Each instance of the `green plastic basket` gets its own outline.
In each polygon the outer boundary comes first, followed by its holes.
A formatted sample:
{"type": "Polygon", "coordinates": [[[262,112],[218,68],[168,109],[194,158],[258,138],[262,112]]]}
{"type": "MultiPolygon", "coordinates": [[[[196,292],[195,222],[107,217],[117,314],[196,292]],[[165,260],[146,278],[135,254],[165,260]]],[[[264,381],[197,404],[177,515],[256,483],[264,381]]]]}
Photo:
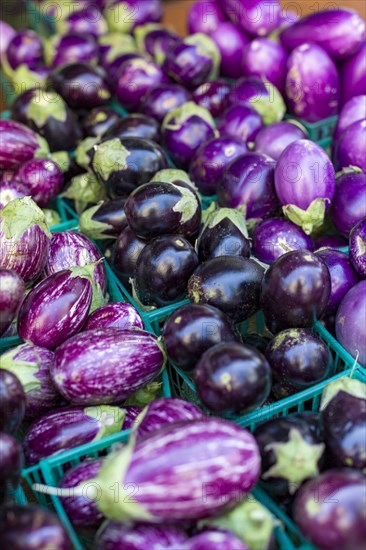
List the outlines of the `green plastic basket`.
{"type": "Polygon", "coordinates": [[[298,121],[301,125],[305,127],[308,133],[308,139],[318,143],[326,139],[331,140],[333,135],[334,130],[338,119],[338,114],[319,121],[317,122],[311,123],[299,118],[297,118],[291,115],[287,114],[284,119],[290,119],[298,121]]]}

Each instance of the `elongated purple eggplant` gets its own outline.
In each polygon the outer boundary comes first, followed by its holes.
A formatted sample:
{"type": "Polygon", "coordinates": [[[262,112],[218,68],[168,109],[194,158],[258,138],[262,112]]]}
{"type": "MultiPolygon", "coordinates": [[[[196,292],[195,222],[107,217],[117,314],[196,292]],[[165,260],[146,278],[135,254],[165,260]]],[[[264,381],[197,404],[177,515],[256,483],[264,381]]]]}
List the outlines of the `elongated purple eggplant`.
{"type": "Polygon", "coordinates": [[[247,104],[240,104],[229,107],[219,118],[217,127],[222,137],[229,137],[239,139],[246,143],[250,143],[254,142],[256,136],[263,125],[261,117],[254,108],[247,104]]]}
{"type": "Polygon", "coordinates": [[[17,377],[8,371],[0,368],[0,431],[3,432],[14,433],[17,429],[23,419],[25,411],[26,397],[21,383],[17,377]]]}
{"type": "Polygon", "coordinates": [[[226,97],[230,91],[230,86],[228,82],[223,79],[217,79],[217,80],[206,82],[202,84],[195,89],[192,94],[193,100],[199,105],[207,109],[215,119],[216,118],[221,115],[224,111],[226,107],[225,101],[226,97]]]}
{"type": "Polygon", "coordinates": [[[364,154],[364,145],[366,137],[366,119],[364,118],[353,123],[344,130],[338,141],[334,143],[333,150],[333,161],[337,171],[341,170],[342,168],[355,167],[366,173],[366,158],[364,154]]]}
{"type": "Polygon", "coordinates": [[[353,167],[352,168],[344,169],[337,181],[337,185],[331,211],[331,215],[332,221],[337,230],[341,232],[345,235],[348,235],[352,228],[366,216],[366,174],[357,168],[353,167]]]}
{"type": "Polygon", "coordinates": [[[121,119],[121,116],[111,108],[107,106],[101,106],[93,109],[86,115],[82,122],[83,131],[86,136],[97,137],[102,136],[117,122],[121,119]]]}
{"type": "Polygon", "coordinates": [[[18,312],[25,295],[25,286],[21,277],[14,271],[6,269],[0,268],[0,336],[8,329],[18,312]]]}
{"type": "Polygon", "coordinates": [[[354,267],[358,274],[362,277],[366,277],[366,216],[353,227],[350,233],[349,240],[349,253],[350,259],[354,267]]]}
{"type": "Polygon", "coordinates": [[[141,106],[141,111],[146,115],[154,118],[160,123],[162,123],[166,115],[171,111],[190,101],[192,99],[190,93],[183,87],[178,84],[171,83],[169,84],[162,84],[155,87],[147,93],[141,106]]]}
{"type": "Polygon", "coordinates": [[[125,199],[120,198],[103,202],[91,207],[83,212],[79,219],[79,227],[82,233],[91,239],[100,240],[115,238],[127,227],[127,221],[125,211],[125,199]]]}
{"type": "Polygon", "coordinates": [[[56,350],[55,362],[51,370],[53,380],[60,393],[72,403],[94,405],[121,402],[154,379],[160,372],[164,366],[164,357],[155,337],[147,332],[138,330],[122,330],[114,328],[104,328],[84,332],[70,338],[56,350]]]}
{"type": "Polygon", "coordinates": [[[118,550],[128,546],[129,550],[141,550],[141,548],[149,548],[149,550],[170,550],[173,548],[183,548],[182,544],[186,541],[188,537],[184,531],[174,526],[157,526],[149,524],[140,523],[132,525],[127,525],[117,521],[107,521],[97,533],[96,542],[96,550],[104,550],[107,548],[110,550],[118,550]]]}
{"type": "Polygon", "coordinates": [[[304,130],[289,121],[281,121],[268,126],[263,127],[256,136],[255,141],[255,151],[267,155],[277,161],[282,153],[290,143],[300,139],[306,139],[307,135],[304,130]]]}
{"type": "Polygon", "coordinates": [[[23,197],[12,201],[5,206],[0,212],[0,266],[14,271],[28,284],[36,280],[42,272],[46,263],[49,249],[49,243],[51,235],[43,212],[30,197],[23,197]]]}
{"type": "Polygon", "coordinates": [[[18,485],[20,478],[21,470],[23,466],[23,457],[22,448],[19,442],[11,435],[6,433],[0,432],[0,467],[1,471],[0,490],[0,506],[6,502],[9,493],[11,489],[15,489],[18,485]]]}
{"type": "Polygon", "coordinates": [[[31,195],[34,201],[42,208],[46,207],[61,191],[63,184],[63,178],[62,171],[56,163],[50,159],[31,159],[22,164],[15,173],[14,177],[20,181],[27,189],[27,194],[31,195]]]}
{"type": "Polygon", "coordinates": [[[366,280],[362,280],[347,292],[340,305],[337,311],[336,318],[336,335],[338,340],[350,355],[356,359],[361,366],[366,366],[366,326],[364,322],[366,314],[366,280]]]}
{"type": "Polygon", "coordinates": [[[151,140],[158,143],[160,140],[160,128],[158,122],[153,118],[141,113],[134,113],[122,118],[118,121],[102,136],[107,139],[130,137],[136,137],[151,140]]]}
{"type": "Polygon", "coordinates": [[[2,137],[0,147],[0,169],[12,169],[16,168],[22,163],[36,156],[40,157],[47,156],[49,149],[45,140],[40,136],[22,124],[12,120],[0,120],[0,132],[2,137]]]}
{"type": "Polygon", "coordinates": [[[366,40],[364,40],[363,44],[357,52],[343,63],[340,69],[340,74],[342,86],[342,99],[343,105],[352,98],[359,95],[366,94],[366,82],[365,78],[366,62],[366,40]]]}
{"type": "Polygon", "coordinates": [[[84,329],[85,331],[90,330],[106,328],[131,329],[135,327],[142,329],[144,328],[143,322],[135,307],[128,303],[117,302],[112,304],[112,302],[96,309],[88,318],[84,329]]]}
{"type": "Polygon", "coordinates": [[[117,275],[124,284],[129,284],[129,280],[133,277],[137,261],[140,254],[148,242],[138,237],[137,237],[130,227],[128,225],[121,233],[114,244],[112,249],[111,264],[117,275]]]}
{"type": "Polygon", "coordinates": [[[248,550],[248,547],[230,531],[220,531],[216,529],[208,530],[208,529],[203,532],[197,534],[186,541],[182,546],[182,550],[248,550]]]}
{"type": "Polygon", "coordinates": [[[27,465],[35,464],[42,459],[89,442],[96,441],[105,437],[119,432],[122,428],[125,414],[123,409],[104,405],[88,407],[64,407],[50,412],[35,421],[28,429],[24,439],[23,446],[27,465]]]}

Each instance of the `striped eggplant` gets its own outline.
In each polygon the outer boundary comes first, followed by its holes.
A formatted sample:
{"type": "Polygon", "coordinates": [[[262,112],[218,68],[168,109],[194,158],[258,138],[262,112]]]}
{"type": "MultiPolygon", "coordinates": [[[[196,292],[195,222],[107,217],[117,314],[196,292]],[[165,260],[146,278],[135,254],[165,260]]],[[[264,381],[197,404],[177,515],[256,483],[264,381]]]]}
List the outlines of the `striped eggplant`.
{"type": "Polygon", "coordinates": [[[96,550],[122,550],[120,549],[137,550],[145,549],[154,550],[163,550],[182,549],[182,545],[188,538],[184,531],[174,526],[157,526],[144,523],[140,523],[133,525],[126,525],[116,521],[107,521],[98,532],[95,546],[96,550]]]}
{"type": "Polygon", "coordinates": [[[35,421],[29,428],[24,438],[23,447],[27,465],[36,464],[42,459],[83,444],[93,442],[118,432],[122,429],[125,414],[122,408],[108,406],[91,407],[64,407],[50,412],[35,421]]]}
{"type": "Polygon", "coordinates": [[[88,318],[84,330],[86,331],[96,329],[109,328],[107,327],[122,329],[131,329],[135,327],[142,329],[144,328],[142,318],[134,306],[128,303],[120,302],[115,303],[111,302],[96,309],[88,318]]]}
{"type": "Polygon", "coordinates": [[[13,120],[0,120],[0,132],[1,136],[0,149],[0,169],[17,168],[22,163],[35,157],[47,157],[49,150],[47,142],[39,135],[24,125],[13,120]]]}
{"type": "Polygon", "coordinates": [[[0,336],[8,329],[18,312],[25,294],[25,286],[23,280],[15,271],[6,269],[0,268],[0,336]]]}
{"type": "Polygon", "coordinates": [[[18,334],[24,340],[49,349],[55,348],[82,328],[87,318],[92,301],[93,290],[92,285],[92,275],[96,264],[90,264],[89,266],[67,269],[49,276],[32,289],[23,302],[18,317],[18,334]]]}
{"type": "Polygon", "coordinates": [[[43,159],[35,158],[27,161],[20,166],[15,172],[14,177],[23,184],[27,189],[27,194],[31,195],[33,199],[41,208],[45,207],[61,192],[63,184],[63,175],[60,167],[52,159],[43,159]]]}
{"type": "MultiPolygon", "coordinates": [[[[27,195],[27,190],[25,186],[21,183],[17,181],[14,181],[14,172],[12,172],[11,179],[4,181],[2,178],[1,182],[0,193],[0,211],[11,201],[18,198],[21,198],[27,195]]],[[[3,174],[0,175],[4,178],[3,174]]]]}
{"type": "Polygon", "coordinates": [[[26,284],[32,283],[39,277],[43,270],[46,262],[49,249],[49,242],[51,234],[43,212],[30,197],[22,197],[14,200],[7,204],[0,212],[0,265],[5,268],[14,270],[17,274],[21,276],[26,284]]]}
{"type": "Polygon", "coordinates": [[[126,199],[118,198],[113,200],[102,202],[84,211],[81,215],[79,221],[80,230],[91,239],[99,240],[115,238],[127,227],[127,222],[124,207],[126,199]]]}
{"type": "Polygon", "coordinates": [[[16,375],[22,384],[26,397],[26,417],[37,417],[46,412],[59,406],[61,401],[61,397],[57,391],[52,381],[50,374],[50,368],[54,360],[54,353],[48,349],[37,346],[31,343],[25,343],[9,350],[0,356],[0,366],[16,375]]]}
{"type": "Polygon", "coordinates": [[[237,537],[231,531],[205,530],[204,532],[200,533],[189,539],[181,546],[181,550],[249,550],[247,546],[237,537]]]}
{"type": "Polygon", "coordinates": [[[92,405],[114,403],[121,402],[154,379],[162,369],[164,364],[164,355],[159,346],[155,337],[148,332],[137,330],[124,330],[113,328],[104,328],[87,331],[74,336],[62,344],[56,351],[54,364],[51,369],[51,375],[59,391],[66,399],[75,404],[92,405]]]}
{"type": "Polygon", "coordinates": [[[131,405],[124,405],[123,407],[126,413],[124,422],[123,427],[125,429],[131,429],[136,419],[143,410],[143,407],[139,406],[131,405]]]}
{"type": "Polygon", "coordinates": [[[249,432],[230,422],[220,419],[207,419],[182,422],[170,425],[142,440],[133,449],[130,445],[108,456],[94,481],[100,485],[98,506],[107,518],[125,521],[131,519],[159,523],[195,520],[210,517],[233,507],[239,498],[251,490],[258,478],[260,470],[260,458],[258,448],[254,438],[249,432]],[[110,487],[115,483],[129,493],[120,493],[118,500],[110,487]],[[129,504],[128,499],[133,493],[133,503],[129,504]]]}

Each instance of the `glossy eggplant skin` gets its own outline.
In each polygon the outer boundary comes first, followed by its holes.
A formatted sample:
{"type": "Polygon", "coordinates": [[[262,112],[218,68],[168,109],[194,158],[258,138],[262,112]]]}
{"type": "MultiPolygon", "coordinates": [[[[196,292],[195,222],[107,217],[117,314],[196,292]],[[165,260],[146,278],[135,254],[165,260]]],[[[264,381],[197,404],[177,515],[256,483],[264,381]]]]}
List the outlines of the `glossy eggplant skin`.
{"type": "Polygon", "coordinates": [[[362,218],[352,229],[349,236],[349,253],[350,259],[356,271],[362,278],[366,277],[366,217],[362,218]]]}
{"type": "Polygon", "coordinates": [[[105,201],[84,211],[79,218],[79,226],[81,231],[91,239],[98,240],[115,238],[128,226],[125,211],[125,199],[121,198],[117,198],[109,201],[105,201]]]}
{"type": "Polygon", "coordinates": [[[187,90],[178,84],[172,83],[170,84],[162,84],[154,88],[148,92],[141,107],[141,111],[146,115],[155,119],[160,123],[162,123],[166,115],[172,110],[191,100],[191,95],[188,90],[187,90]]]}
{"type": "Polygon", "coordinates": [[[144,548],[151,550],[168,550],[174,548],[183,549],[183,545],[188,537],[184,531],[174,526],[166,526],[143,523],[138,523],[131,525],[112,520],[105,522],[97,534],[95,550],[119,550],[123,549],[134,550],[140,550],[144,548]]]}
{"type": "Polygon", "coordinates": [[[128,225],[120,234],[117,239],[112,248],[111,263],[112,266],[117,275],[124,284],[129,284],[129,279],[133,277],[136,264],[140,254],[148,242],[138,237],[137,237],[130,227],[128,225]]]}
{"type": "Polygon", "coordinates": [[[198,267],[188,281],[188,296],[195,303],[207,303],[223,311],[235,322],[245,321],[260,309],[260,291],[264,270],[259,264],[252,260],[240,257],[230,256],[222,256],[206,261],[198,267]]]}
{"type": "Polygon", "coordinates": [[[121,138],[130,137],[134,137],[152,140],[157,143],[160,141],[160,127],[158,122],[152,117],[138,113],[133,113],[119,120],[104,134],[104,139],[112,139],[116,137],[121,138]]]}
{"type": "Polygon", "coordinates": [[[194,377],[197,392],[203,404],[212,411],[239,414],[250,411],[262,405],[268,397],[271,389],[271,374],[270,367],[264,355],[251,346],[238,343],[228,342],[213,347],[204,353],[196,366],[194,377]]]}
{"type": "Polygon", "coordinates": [[[196,245],[197,250],[200,261],[204,262],[216,257],[227,256],[237,256],[247,258],[250,256],[250,241],[228,216],[213,226],[207,225],[200,234],[197,240],[196,245]]]}
{"type": "Polygon", "coordinates": [[[16,316],[18,312],[25,295],[25,285],[22,278],[14,271],[6,269],[0,268],[0,336],[6,331],[16,316]]]}
{"type": "Polygon", "coordinates": [[[0,368],[0,431],[12,434],[16,431],[23,419],[25,413],[26,397],[22,385],[16,376],[4,369],[0,368]]]}
{"type": "Polygon", "coordinates": [[[90,330],[107,327],[114,327],[120,329],[130,329],[136,327],[140,329],[144,329],[143,321],[134,306],[126,302],[111,302],[96,309],[88,318],[84,330],[90,330]]]}
{"type": "Polygon", "coordinates": [[[121,120],[121,116],[111,108],[107,106],[100,106],[93,109],[84,117],[82,121],[82,125],[85,136],[95,137],[104,136],[107,131],[115,124],[121,120]]]}
{"type": "Polygon", "coordinates": [[[334,363],[331,355],[325,343],[318,336],[307,329],[288,329],[281,332],[274,337],[268,345],[265,354],[271,367],[273,382],[272,391],[278,400],[288,396],[306,389],[332,376],[335,371],[334,363]]]}
{"type": "Polygon", "coordinates": [[[192,371],[204,352],[211,347],[222,342],[240,341],[240,336],[229,319],[223,312],[216,308],[207,304],[187,304],[177,309],[165,322],[162,334],[169,360],[173,365],[186,372],[192,371]]]}
{"type": "Polygon", "coordinates": [[[147,306],[151,306],[162,307],[180,300],[186,296],[187,288],[187,283],[189,278],[198,265],[198,258],[194,249],[187,240],[179,235],[163,235],[155,238],[146,245],[140,254],[137,261],[135,269],[134,278],[135,289],[140,301],[147,306]]]}
{"type": "Polygon", "coordinates": [[[262,285],[261,301],[267,327],[274,334],[287,328],[304,328],[313,326],[325,311],[329,300],[331,285],[329,270],[322,260],[309,251],[303,250],[297,250],[282,255],[273,263],[265,274],[262,285]]]}
{"type": "Polygon", "coordinates": [[[8,490],[12,488],[16,488],[19,482],[21,469],[23,465],[23,457],[21,445],[12,435],[2,432],[0,432],[0,469],[1,473],[0,486],[0,506],[7,500],[8,490]]]}

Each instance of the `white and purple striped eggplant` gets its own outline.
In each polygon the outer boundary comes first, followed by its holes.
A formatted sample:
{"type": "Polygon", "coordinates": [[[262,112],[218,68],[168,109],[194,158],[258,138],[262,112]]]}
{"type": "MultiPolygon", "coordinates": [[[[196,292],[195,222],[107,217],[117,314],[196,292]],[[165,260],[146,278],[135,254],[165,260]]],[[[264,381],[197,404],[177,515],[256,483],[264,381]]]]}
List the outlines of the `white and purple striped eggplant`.
{"type": "Polygon", "coordinates": [[[128,550],[139,550],[143,549],[156,550],[181,550],[183,544],[187,541],[188,537],[184,531],[174,526],[158,526],[141,523],[133,525],[126,525],[116,521],[107,521],[102,527],[97,535],[95,547],[96,550],[128,550]]]}
{"type": "Polygon", "coordinates": [[[48,349],[37,346],[31,343],[25,343],[9,350],[0,356],[0,366],[16,375],[22,384],[26,397],[26,417],[37,417],[56,407],[60,406],[61,398],[52,381],[50,374],[50,368],[54,360],[54,353],[48,349]]]}
{"type": "Polygon", "coordinates": [[[45,139],[24,125],[13,120],[0,120],[0,132],[1,136],[0,147],[0,169],[17,168],[21,164],[35,157],[46,157],[49,153],[49,148],[45,139]]]}
{"type": "Polygon", "coordinates": [[[8,329],[16,316],[23,300],[25,293],[25,286],[21,277],[14,271],[6,269],[0,268],[0,337],[8,329]]]}
{"type": "Polygon", "coordinates": [[[154,379],[164,367],[165,359],[164,355],[155,336],[142,330],[124,330],[113,328],[106,328],[86,331],[72,337],[61,345],[55,352],[55,362],[51,370],[51,376],[60,393],[70,402],[81,405],[90,405],[116,403],[123,401],[154,379]]]}
{"type": "Polygon", "coordinates": [[[106,328],[131,329],[134,327],[141,329],[145,328],[144,327],[142,319],[135,307],[128,303],[124,302],[111,302],[98,308],[88,317],[87,322],[84,328],[85,331],[89,330],[106,328]]]}
{"type": "Polygon", "coordinates": [[[123,407],[126,413],[126,414],[123,426],[124,429],[131,429],[136,419],[143,410],[143,407],[131,405],[124,405],[123,407]]]}
{"type": "Polygon", "coordinates": [[[102,406],[94,406],[92,407],[64,407],[48,413],[33,423],[26,433],[23,444],[23,448],[27,464],[32,465],[38,463],[40,460],[86,443],[98,440],[118,432],[122,429],[125,414],[124,410],[118,407],[102,406]]]}
{"type": "Polygon", "coordinates": [[[31,283],[37,279],[43,270],[47,259],[51,234],[43,212],[30,197],[21,197],[10,202],[0,211],[0,265],[5,268],[14,270],[19,275],[20,275],[26,284],[31,283]]]}
{"type": "Polygon", "coordinates": [[[95,264],[90,264],[89,266],[67,269],[51,275],[42,281],[31,290],[23,302],[18,317],[18,333],[21,339],[49,349],[55,348],[70,337],[80,331],[86,321],[92,302],[93,291],[92,284],[92,277],[95,264]]]}

